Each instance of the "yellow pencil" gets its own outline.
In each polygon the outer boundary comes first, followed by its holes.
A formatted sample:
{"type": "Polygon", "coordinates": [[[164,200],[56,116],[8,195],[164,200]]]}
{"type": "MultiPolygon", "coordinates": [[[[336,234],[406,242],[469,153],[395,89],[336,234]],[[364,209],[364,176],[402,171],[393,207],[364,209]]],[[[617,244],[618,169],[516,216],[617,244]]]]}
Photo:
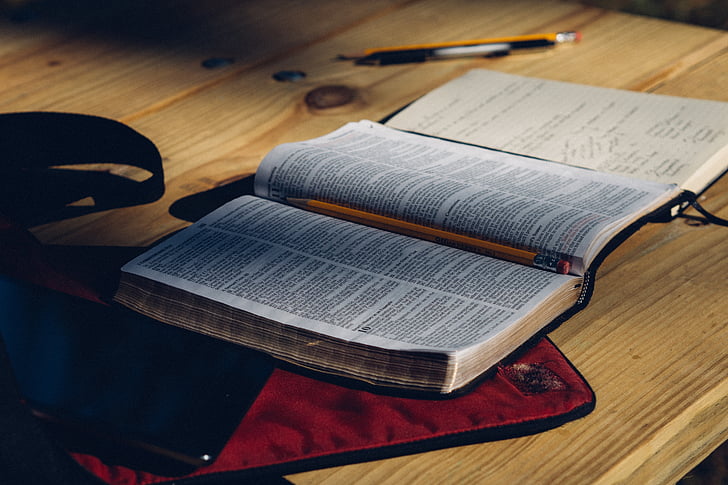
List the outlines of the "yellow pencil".
{"type": "Polygon", "coordinates": [[[580,39],[581,34],[577,32],[552,32],[554,33],[536,34],[532,34],[494,38],[474,39],[470,40],[452,41],[395,46],[380,47],[364,49],[361,53],[347,55],[347,57],[367,56],[378,53],[408,50],[431,49],[488,44],[489,43],[510,43],[542,40],[554,43],[573,41],[580,39]]]}
{"type": "Polygon", "coordinates": [[[383,47],[369,48],[358,53],[344,54],[338,55],[339,59],[348,60],[355,60],[357,64],[399,64],[413,62],[422,62],[428,59],[447,58],[452,57],[504,55],[515,51],[542,48],[554,47],[560,44],[578,42],[581,38],[581,33],[574,31],[567,31],[541,34],[534,34],[495,38],[466,40],[383,47]]]}
{"type": "Polygon", "coordinates": [[[288,198],[287,202],[294,206],[322,214],[369,226],[423,239],[497,258],[553,271],[562,274],[567,274],[570,269],[569,261],[480,239],[403,221],[388,217],[312,199],[288,198]]]}

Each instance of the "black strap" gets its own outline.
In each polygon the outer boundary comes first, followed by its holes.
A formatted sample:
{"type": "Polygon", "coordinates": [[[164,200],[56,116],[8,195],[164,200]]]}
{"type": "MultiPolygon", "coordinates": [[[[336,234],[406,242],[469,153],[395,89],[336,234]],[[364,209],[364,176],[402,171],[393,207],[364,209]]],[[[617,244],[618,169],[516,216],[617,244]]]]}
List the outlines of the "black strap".
{"type": "Polygon", "coordinates": [[[89,115],[49,112],[0,113],[0,211],[23,226],[27,227],[99,211],[151,202],[161,197],[164,192],[164,179],[161,156],[152,141],[125,125],[113,120],[89,115]],[[101,163],[123,164],[139,168],[146,172],[147,178],[132,178],[101,170],[83,170],[84,166],[101,163]],[[78,205],[72,203],[83,199],[94,202],[78,205]]]}
{"type": "MultiPolygon", "coordinates": [[[[691,192],[686,191],[688,203],[704,217],[706,222],[713,224],[728,227],[728,220],[723,218],[718,217],[714,215],[709,212],[699,203],[697,199],[697,195],[691,192]]],[[[687,217],[687,216],[681,213],[682,217],[687,217]]]]}

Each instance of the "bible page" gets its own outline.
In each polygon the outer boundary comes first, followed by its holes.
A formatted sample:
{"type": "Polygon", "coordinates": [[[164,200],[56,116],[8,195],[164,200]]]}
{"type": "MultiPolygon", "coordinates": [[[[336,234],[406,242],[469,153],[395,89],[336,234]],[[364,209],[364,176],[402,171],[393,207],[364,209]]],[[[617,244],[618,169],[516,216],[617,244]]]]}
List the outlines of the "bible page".
{"type": "Polygon", "coordinates": [[[437,351],[458,351],[496,336],[556,291],[566,289],[561,295],[571,306],[579,295],[581,278],[544,271],[320,215],[257,197],[244,196],[225,205],[126,265],[122,271],[145,277],[245,311],[261,317],[345,340],[396,350],[437,351]]]}
{"type": "Polygon", "coordinates": [[[581,274],[598,249],[593,243],[602,244],[605,231],[617,228],[620,222],[667,201],[676,194],[676,186],[641,181],[587,170],[397,131],[372,122],[349,123],[325,137],[278,146],[266,156],[256,173],[255,195],[282,201],[288,199],[317,199],[422,225],[569,259],[573,274],[581,274]]]}

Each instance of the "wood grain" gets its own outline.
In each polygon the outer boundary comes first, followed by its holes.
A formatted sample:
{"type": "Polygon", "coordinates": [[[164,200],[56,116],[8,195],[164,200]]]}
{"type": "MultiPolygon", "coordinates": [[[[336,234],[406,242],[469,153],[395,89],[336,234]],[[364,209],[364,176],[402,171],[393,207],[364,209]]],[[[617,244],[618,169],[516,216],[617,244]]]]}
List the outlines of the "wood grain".
{"type": "MultiPolygon", "coordinates": [[[[117,2],[107,10],[53,12],[22,25],[0,20],[0,109],[4,111],[53,110],[94,114],[124,121],[154,141],[164,158],[166,194],[154,203],[93,214],[31,229],[42,242],[60,244],[146,246],[189,223],[169,213],[174,202],[253,174],[263,155],[278,143],[321,135],[350,120],[381,118],[442,83],[476,67],[594,85],[728,101],[728,33],[598,9],[573,2],[544,1],[392,0],[303,2],[294,0],[181,2],[159,1],[149,11],[117,2]],[[370,67],[332,60],[336,54],[376,46],[542,32],[581,29],[585,39],[578,45],[546,52],[491,59],[464,59],[399,66],[370,67]],[[344,86],[354,94],[350,102],[331,108],[312,107],[304,102],[310,91],[327,86],[344,86]],[[299,82],[277,82],[272,74],[291,69],[307,73],[299,82]],[[210,57],[233,61],[210,70],[200,63],[210,57]]],[[[669,223],[648,225],[611,255],[600,270],[593,300],[589,306],[550,335],[592,385],[598,398],[596,411],[585,418],[540,435],[307,472],[286,477],[295,484],[378,483],[669,483],[676,480],[728,437],[728,307],[728,239],[726,229],[678,219],[669,223]]],[[[721,217],[728,217],[728,181],[724,177],[704,194],[703,204],[721,217]]]]}

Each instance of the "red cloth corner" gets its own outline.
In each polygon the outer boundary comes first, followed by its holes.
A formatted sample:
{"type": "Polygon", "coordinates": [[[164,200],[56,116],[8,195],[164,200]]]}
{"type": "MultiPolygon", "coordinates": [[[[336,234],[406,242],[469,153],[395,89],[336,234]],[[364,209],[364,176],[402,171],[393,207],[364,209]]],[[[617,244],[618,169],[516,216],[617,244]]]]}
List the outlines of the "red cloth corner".
{"type": "MultiPolygon", "coordinates": [[[[192,473],[188,477],[225,473],[242,474],[264,470],[290,473],[332,464],[338,464],[515,436],[543,430],[587,413],[594,404],[594,396],[588,385],[549,340],[543,339],[512,365],[535,365],[558,377],[558,388],[525,394],[508,378],[510,366],[503,367],[494,375],[466,394],[448,400],[424,400],[380,395],[316,380],[279,369],[275,371],[216,461],[192,473]]],[[[108,466],[91,456],[75,454],[74,458],[94,474],[110,484],[133,485],[162,483],[173,479],[116,466],[108,466]]]]}

